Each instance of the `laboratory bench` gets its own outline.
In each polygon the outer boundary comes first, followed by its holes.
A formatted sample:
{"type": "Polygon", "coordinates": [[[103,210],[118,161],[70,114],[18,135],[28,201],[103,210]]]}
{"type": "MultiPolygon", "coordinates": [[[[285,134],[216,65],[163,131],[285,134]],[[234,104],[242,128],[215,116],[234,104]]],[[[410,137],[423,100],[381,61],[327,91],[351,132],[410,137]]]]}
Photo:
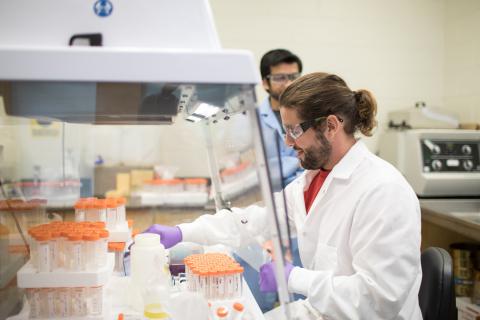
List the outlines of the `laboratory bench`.
{"type": "MultiPolygon", "coordinates": [[[[100,269],[96,271],[89,271],[81,275],[77,273],[78,276],[86,279],[88,275],[89,288],[92,282],[98,282],[101,287],[101,297],[102,313],[97,315],[81,316],[69,316],[68,319],[76,320],[106,320],[117,319],[119,314],[123,314],[125,319],[136,320],[140,320],[144,319],[142,313],[132,307],[132,293],[131,277],[118,275],[114,271],[113,255],[109,254],[108,263],[100,269]]],[[[246,282],[243,278],[242,295],[237,298],[233,298],[226,300],[216,299],[209,301],[214,308],[222,306],[228,306],[231,308],[234,303],[239,302],[243,304],[245,312],[249,314],[251,319],[257,319],[261,320],[265,318],[254,298],[246,282]]],[[[20,270],[18,278],[22,286],[28,287],[28,283],[33,284],[37,287],[42,287],[48,285],[54,277],[59,281],[72,281],[68,275],[68,271],[62,271],[56,276],[52,273],[37,274],[31,265],[27,265],[20,270]]],[[[28,303],[24,303],[23,308],[18,310],[19,313],[6,319],[9,320],[24,320],[29,319],[30,308],[28,303]]],[[[180,298],[184,300],[187,297],[181,297],[181,293],[187,291],[186,286],[181,286],[177,284],[171,287],[171,299],[180,298]]],[[[205,252],[228,252],[227,248],[218,244],[217,246],[205,247],[205,252]]],[[[57,289],[62,289],[57,283],[57,289]]],[[[18,302],[22,300],[17,297],[18,302]]],[[[178,307],[180,304],[174,304],[178,307]]]]}
{"type": "Polygon", "coordinates": [[[420,199],[421,210],[422,214],[422,249],[433,246],[441,247],[447,250],[452,243],[463,242],[480,242],[480,199],[448,199],[442,198],[440,199],[420,199]]]}

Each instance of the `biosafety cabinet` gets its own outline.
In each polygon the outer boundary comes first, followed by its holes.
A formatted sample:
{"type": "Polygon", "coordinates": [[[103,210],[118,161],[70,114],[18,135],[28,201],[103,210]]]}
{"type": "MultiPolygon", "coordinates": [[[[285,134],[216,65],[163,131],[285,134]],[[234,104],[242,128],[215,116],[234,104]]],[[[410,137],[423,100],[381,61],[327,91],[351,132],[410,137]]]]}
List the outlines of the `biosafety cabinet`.
{"type": "MultiPolygon", "coordinates": [[[[92,303],[94,297],[110,300],[107,286],[115,264],[120,261],[135,229],[141,231],[154,223],[173,225],[193,220],[202,214],[214,214],[217,210],[259,204],[265,206],[273,222],[270,226],[272,246],[276,252],[284,252],[289,245],[288,227],[282,227],[286,218],[281,195],[274,200],[273,193],[282,189],[281,164],[277,158],[265,158],[262,135],[256,106],[255,87],[260,81],[257,64],[250,51],[221,49],[207,1],[161,1],[145,0],[125,2],[112,0],[84,1],[53,1],[6,0],[0,4],[0,318],[22,319],[29,316],[25,308],[36,318],[73,317],[75,301],[85,297],[85,309],[94,308],[96,318],[114,319],[109,311],[117,302],[113,301],[99,313],[92,303]],[[75,281],[66,264],[57,268],[61,274],[55,274],[53,248],[43,259],[49,258],[51,265],[38,268],[42,260],[38,248],[55,240],[54,232],[65,239],[64,254],[71,254],[77,239],[60,231],[82,221],[85,225],[95,220],[101,222],[99,228],[108,232],[84,239],[108,243],[110,253],[101,268],[88,271],[92,260],[85,258],[86,269],[73,270],[87,275],[75,281]],[[57,314],[60,303],[71,303],[70,309],[57,314]],[[109,211],[116,209],[115,223],[110,220],[109,211]],[[36,299],[46,299],[43,304],[31,303],[36,299]]],[[[242,257],[255,269],[266,259],[259,240],[252,238],[252,246],[241,250],[223,249],[235,257],[242,257]]],[[[282,276],[279,285],[279,301],[282,306],[291,301],[282,276]]],[[[283,274],[283,259],[276,259],[278,274],[283,274]]],[[[251,312],[259,311],[250,293],[251,312]]],[[[74,316],[93,316],[82,313],[74,316]]]]}

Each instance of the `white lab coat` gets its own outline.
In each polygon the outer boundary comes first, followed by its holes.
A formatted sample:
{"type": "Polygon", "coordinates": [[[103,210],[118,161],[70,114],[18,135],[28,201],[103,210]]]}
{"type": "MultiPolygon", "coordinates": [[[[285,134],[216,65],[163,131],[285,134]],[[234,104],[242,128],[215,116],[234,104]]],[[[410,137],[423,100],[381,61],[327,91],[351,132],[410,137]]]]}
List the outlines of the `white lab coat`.
{"type": "MultiPolygon", "coordinates": [[[[307,171],[285,188],[289,218],[297,234],[300,255],[304,268],[294,267],[287,283],[290,291],[305,295],[312,306],[326,319],[410,319],[422,319],[418,301],[418,293],[421,281],[420,246],[421,237],[420,230],[421,221],[419,202],[414,192],[404,178],[393,166],[371,153],[362,142],[358,141],[333,169],[325,181],[307,215],[303,195],[317,171],[307,171]]],[[[252,206],[244,209],[223,210],[214,215],[204,215],[192,223],[180,225],[184,240],[206,244],[221,243],[235,247],[248,243],[254,235],[263,234],[270,219],[263,208],[252,206]]]]}

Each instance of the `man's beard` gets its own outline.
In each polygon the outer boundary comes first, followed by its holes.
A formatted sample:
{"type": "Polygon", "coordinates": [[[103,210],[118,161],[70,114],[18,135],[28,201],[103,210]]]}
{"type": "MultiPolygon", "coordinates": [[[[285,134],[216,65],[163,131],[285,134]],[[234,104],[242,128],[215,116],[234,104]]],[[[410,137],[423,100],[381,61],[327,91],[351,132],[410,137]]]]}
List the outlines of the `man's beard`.
{"type": "Polygon", "coordinates": [[[280,100],[280,96],[283,91],[283,90],[279,92],[278,92],[273,91],[270,89],[266,91],[269,93],[269,97],[272,99],[279,101],[280,100]]]}
{"type": "Polygon", "coordinates": [[[300,160],[301,165],[304,169],[311,170],[315,170],[323,168],[327,163],[330,158],[332,150],[332,147],[330,143],[321,132],[317,132],[316,137],[320,142],[320,146],[313,146],[306,149],[299,149],[295,148],[298,152],[299,150],[303,151],[303,160],[300,160]]]}

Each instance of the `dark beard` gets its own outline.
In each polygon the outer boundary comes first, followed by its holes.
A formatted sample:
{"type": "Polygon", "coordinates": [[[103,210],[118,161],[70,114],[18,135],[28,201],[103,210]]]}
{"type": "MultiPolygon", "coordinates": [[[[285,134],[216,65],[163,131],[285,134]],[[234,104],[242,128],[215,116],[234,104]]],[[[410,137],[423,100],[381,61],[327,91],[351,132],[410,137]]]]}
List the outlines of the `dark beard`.
{"type": "Polygon", "coordinates": [[[317,132],[316,137],[320,142],[320,146],[316,147],[314,146],[303,150],[304,154],[304,159],[300,160],[302,168],[309,170],[315,170],[323,168],[328,161],[331,155],[332,147],[329,142],[321,132],[317,132]]]}
{"type": "Polygon", "coordinates": [[[274,99],[278,101],[280,100],[280,97],[281,93],[276,93],[271,91],[273,90],[267,89],[269,90],[266,90],[269,95],[270,101],[272,100],[270,99],[274,99]]]}

